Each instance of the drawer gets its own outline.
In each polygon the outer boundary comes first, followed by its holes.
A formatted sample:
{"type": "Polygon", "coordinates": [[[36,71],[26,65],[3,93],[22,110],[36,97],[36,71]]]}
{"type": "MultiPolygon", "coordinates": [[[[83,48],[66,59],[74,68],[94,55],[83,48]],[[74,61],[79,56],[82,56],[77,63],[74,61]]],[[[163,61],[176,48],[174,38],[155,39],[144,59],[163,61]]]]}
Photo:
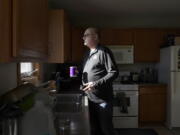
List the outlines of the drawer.
{"type": "Polygon", "coordinates": [[[147,87],[144,86],[142,87],[140,87],[139,90],[139,94],[165,94],[166,92],[166,88],[167,90],[166,86],[145,86],[147,87]]]}
{"type": "Polygon", "coordinates": [[[114,128],[138,128],[138,117],[113,117],[113,120],[114,128]]]}

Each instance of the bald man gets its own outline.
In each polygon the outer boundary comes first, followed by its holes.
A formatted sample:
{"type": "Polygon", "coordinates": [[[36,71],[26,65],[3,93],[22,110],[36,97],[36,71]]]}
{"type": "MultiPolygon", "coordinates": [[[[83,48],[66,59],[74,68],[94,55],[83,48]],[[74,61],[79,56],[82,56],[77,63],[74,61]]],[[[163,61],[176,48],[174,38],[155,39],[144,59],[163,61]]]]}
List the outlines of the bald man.
{"type": "Polygon", "coordinates": [[[84,45],[88,47],[90,49],[89,50],[85,55],[83,63],[82,80],[84,87],[83,92],[84,90],[88,97],[89,107],[90,124],[91,128],[91,135],[114,135],[112,119],[113,107],[112,103],[113,97],[112,81],[118,76],[118,69],[116,64],[112,53],[107,47],[100,45],[99,40],[99,34],[98,29],[90,27],[85,30],[83,38],[84,42],[84,45]]]}

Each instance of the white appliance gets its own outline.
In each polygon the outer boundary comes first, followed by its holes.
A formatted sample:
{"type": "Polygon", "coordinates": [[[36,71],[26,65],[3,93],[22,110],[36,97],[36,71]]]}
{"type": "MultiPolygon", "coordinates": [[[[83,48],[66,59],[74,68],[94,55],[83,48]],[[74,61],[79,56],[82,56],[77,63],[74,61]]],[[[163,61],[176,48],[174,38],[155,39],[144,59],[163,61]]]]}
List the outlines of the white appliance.
{"type": "Polygon", "coordinates": [[[114,56],[115,60],[117,64],[133,64],[134,62],[134,46],[132,45],[108,45],[107,47],[111,50],[114,56]]]}
{"type": "Polygon", "coordinates": [[[114,99],[113,110],[113,120],[114,128],[138,128],[138,85],[128,84],[113,84],[114,99]],[[125,94],[125,98],[127,102],[127,112],[123,112],[120,110],[120,106],[118,104],[114,104],[120,101],[117,98],[118,93],[123,93],[125,94]]]}
{"type": "Polygon", "coordinates": [[[160,54],[159,73],[159,82],[168,84],[167,97],[167,113],[166,124],[169,129],[171,129],[174,127],[180,127],[180,87],[180,46],[171,46],[169,47],[163,48],[160,50],[160,54]]]}

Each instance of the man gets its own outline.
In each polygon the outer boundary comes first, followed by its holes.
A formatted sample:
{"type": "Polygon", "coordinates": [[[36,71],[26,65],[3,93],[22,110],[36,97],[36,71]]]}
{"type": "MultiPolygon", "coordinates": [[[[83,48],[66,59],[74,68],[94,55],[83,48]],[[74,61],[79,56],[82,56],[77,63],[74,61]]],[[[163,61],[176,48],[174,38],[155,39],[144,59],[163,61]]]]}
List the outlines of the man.
{"type": "Polygon", "coordinates": [[[82,81],[82,82],[84,86],[83,90],[87,95],[88,96],[89,108],[90,124],[91,128],[91,135],[113,135],[114,133],[113,129],[112,116],[113,108],[112,104],[113,94],[112,83],[114,79],[118,76],[118,70],[112,53],[108,48],[103,46],[99,44],[99,37],[98,30],[95,28],[89,28],[87,29],[86,29],[83,37],[84,43],[84,45],[88,47],[89,49],[85,56],[83,64],[82,81]]]}

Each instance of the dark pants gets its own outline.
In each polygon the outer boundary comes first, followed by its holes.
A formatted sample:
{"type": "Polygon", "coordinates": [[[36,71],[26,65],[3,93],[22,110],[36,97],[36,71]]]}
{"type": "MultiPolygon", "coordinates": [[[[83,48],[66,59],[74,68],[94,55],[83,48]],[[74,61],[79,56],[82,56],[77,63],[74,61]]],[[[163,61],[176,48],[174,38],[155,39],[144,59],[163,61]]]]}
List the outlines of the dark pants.
{"type": "Polygon", "coordinates": [[[107,105],[103,107],[101,106],[100,105],[100,104],[92,102],[93,101],[89,101],[89,113],[90,121],[91,131],[91,135],[114,135],[112,119],[112,115],[113,109],[112,103],[107,103],[107,105]]]}

